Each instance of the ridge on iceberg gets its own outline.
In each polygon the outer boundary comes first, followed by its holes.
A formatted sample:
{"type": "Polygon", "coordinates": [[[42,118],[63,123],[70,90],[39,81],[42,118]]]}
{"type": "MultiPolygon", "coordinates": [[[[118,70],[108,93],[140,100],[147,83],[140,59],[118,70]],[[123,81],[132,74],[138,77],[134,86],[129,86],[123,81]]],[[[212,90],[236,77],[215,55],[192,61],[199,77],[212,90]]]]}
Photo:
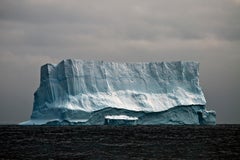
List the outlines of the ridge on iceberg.
{"type": "Polygon", "coordinates": [[[199,62],[180,61],[176,62],[153,62],[131,63],[123,63],[99,61],[87,61],[72,59],[62,60],[58,65],[48,64],[41,66],[40,86],[34,94],[34,101],[32,114],[30,121],[20,123],[24,125],[41,124],[45,124],[49,122],[59,122],[56,124],[61,124],[60,122],[64,121],[64,123],[84,125],[101,125],[106,124],[106,119],[111,119],[116,125],[125,123],[130,125],[135,124],[209,124],[216,124],[216,113],[213,111],[205,111],[206,100],[199,84],[199,62]],[[128,123],[129,117],[136,118],[133,123],[128,123]],[[121,117],[120,119],[115,117],[121,117]]]}

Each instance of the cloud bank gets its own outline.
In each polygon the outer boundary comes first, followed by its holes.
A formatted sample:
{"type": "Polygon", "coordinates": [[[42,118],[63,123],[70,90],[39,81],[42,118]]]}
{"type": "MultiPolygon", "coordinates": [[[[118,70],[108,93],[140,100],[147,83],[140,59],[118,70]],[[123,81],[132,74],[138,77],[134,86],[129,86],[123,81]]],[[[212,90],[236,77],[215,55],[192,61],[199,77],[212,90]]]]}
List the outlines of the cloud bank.
{"type": "Polygon", "coordinates": [[[70,58],[87,59],[130,62],[139,61],[160,61],[193,60],[200,62],[200,81],[207,99],[209,108],[216,110],[218,123],[240,123],[240,104],[239,100],[240,88],[238,81],[240,77],[239,67],[240,53],[240,0],[216,0],[204,1],[181,0],[161,1],[157,0],[149,1],[139,0],[123,1],[107,0],[98,1],[76,0],[61,1],[55,0],[24,0],[20,1],[10,0],[1,0],[0,5],[0,94],[1,108],[0,123],[14,123],[28,119],[31,113],[33,100],[33,94],[39,83],[39,72],[40,66],[46,63],[57,63],[63,59],[70,58]]]}

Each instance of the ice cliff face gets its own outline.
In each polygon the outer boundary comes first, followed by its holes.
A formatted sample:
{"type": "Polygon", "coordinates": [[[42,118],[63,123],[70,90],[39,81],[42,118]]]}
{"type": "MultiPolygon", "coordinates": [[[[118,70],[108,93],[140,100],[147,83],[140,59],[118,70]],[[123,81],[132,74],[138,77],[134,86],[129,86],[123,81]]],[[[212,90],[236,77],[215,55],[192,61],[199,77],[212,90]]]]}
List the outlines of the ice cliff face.
{"type": "MultiPolygon", "coordinates": [[[[215,112],[206,112],[205,107],[206,101],[199,85],[199,63],[195,62],[161,62],[139,63],[121,63],[98,61],[86,61],[69,59],[63,61],[56,65],[48,64],[41,67],[41,77],[40,86],[34,94],[34,103],[31,121],[22,124],[29,124],[34,123],[39,124],[54,120],[61,121],[66,120],[70,123],[85,124],[102,124],[106,121],[105,117],[117,116],[120,115],[134,117],[138,119],[134,124],[215,124],[215,112]],[[163,120],[164,115],[169,115],[163,120]]],[[[116,123],[116,119],[113,119],[114,123],[116,123]]]]}

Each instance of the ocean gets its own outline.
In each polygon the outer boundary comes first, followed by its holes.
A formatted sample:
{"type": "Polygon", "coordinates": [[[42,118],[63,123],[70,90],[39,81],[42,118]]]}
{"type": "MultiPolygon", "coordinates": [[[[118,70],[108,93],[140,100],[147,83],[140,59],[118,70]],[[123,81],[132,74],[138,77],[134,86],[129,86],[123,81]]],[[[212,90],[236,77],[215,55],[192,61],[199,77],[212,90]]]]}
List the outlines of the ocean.
{"type": "Polygon", "coordinates": [[[176,126],[172,125],[150,126],[29,126],[7,125],[0,125],[0,159],[78,159],[82,160],[97,159],[101,160],[110,159],[115,159],[120,160],[127,159],[134,159],[138,160],[145,159],[230,159],[240,159],[240,125],[193,126],[191,125],[176,126]]]}

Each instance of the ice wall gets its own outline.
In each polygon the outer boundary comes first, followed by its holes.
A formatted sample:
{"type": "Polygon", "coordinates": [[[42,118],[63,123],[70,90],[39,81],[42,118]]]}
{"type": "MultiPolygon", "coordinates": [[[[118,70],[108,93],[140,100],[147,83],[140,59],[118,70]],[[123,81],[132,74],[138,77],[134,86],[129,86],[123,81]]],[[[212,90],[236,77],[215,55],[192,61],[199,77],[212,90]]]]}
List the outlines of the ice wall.
{"type": "Polygon", "coordinates": [[[41,67],[41,77],[40,86],[34,94],[34,104],[31,119],[34,120],[58,119],[63,120],[87,120],[91,118],[93,112],[102,110],[106,108],[114,108],[138,112],[142,112],[146,113],[166,111],[177,106],[205,106],[206,102],[203,93],[199,84],[199,63],[195,62],[187,62],[183,61],[173,62],[160,62],[138,63],[124,63],[97,61],[88,61],[69,59],[63,61],[56,65],[48,64],[41,67]]]}

